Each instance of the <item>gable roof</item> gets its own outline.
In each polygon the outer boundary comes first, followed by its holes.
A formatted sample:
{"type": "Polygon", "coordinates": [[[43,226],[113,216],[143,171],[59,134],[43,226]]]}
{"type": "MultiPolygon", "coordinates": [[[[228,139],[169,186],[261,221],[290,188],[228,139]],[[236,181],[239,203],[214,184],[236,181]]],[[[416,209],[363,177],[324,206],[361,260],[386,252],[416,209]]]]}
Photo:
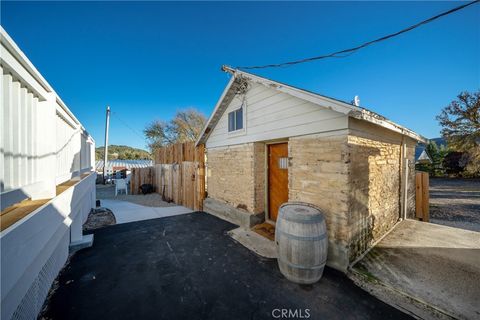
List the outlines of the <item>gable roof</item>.
{"type": "Polygon", "coordinates": [[[415,163],[432,163],[432,160],[428,154],[425,149],[423,149],[418,157],[415,157],[415,163]]]}
{"type": "Polygon", "coordinates": [[[237,93],[242,90],[243,81],[251,81],[290,95],[315,104],[320,106],[346,115],[350,117],[370,122],[377,125],[409,137],[419,142],[427,142],[426,138],[405,127],[399,125],[391,121],[380,115],[365,108],[359,107],[343,101],[325,96],[316,93],[262,77],[243,71],[225,66],[221,70],[233,74],[222,94],[205,126],[202,131],[200,136],[196,142],[196,145],[205,143],[214,128],[222,116],[224,112],[237,93]]]}

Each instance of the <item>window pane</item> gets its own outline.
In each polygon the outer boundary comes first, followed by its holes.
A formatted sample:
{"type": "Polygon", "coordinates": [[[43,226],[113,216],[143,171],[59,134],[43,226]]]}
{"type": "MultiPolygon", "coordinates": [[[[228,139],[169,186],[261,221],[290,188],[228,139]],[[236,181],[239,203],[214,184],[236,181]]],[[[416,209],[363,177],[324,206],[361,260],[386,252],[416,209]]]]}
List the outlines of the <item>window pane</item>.
{"type": "Polygon", "coordinates": [[[228,115],[228,131],[230,132],[235,130],[235,117],[234,119],[235,112],[230,112],[228,115]]]}
{"type": "Polygon", "coordinates": [[[243,108],[241,108],[235,111],[236,115],[236,130],[242,129],[243,127],[243,108]]]}

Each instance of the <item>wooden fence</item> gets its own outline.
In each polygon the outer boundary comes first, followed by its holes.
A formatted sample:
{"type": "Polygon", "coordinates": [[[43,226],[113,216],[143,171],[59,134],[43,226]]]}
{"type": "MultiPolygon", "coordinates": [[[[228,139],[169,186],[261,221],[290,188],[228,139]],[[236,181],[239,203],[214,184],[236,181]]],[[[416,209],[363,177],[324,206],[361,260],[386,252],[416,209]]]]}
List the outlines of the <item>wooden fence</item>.
{"type": "Polygon", "coordinates": [[[141,168],[132,168],[132,170],[130,182],[130,193],[135,195],[136,194],[140,194],[140,186],[143,184],[151,184],[155,186],[155,168],[153,167],[145,167],[141,168]]]}
{"type": "Polygon", "coordinates": [[[168,146],[155,150],[154,155],[154,160],[155,164],[171,164],[185,162],[198,162],[204,164],[204,159],[205,155],[203,146],[195,147],[195,142],[186,142],[168,146]]]}
{"type": "Polygon", "coordinates": [[[154,157],[155,161],[154,167],[142,168],[136,168],[132,170],[131,189],[131,194],[138,194],[140,185],[147,183],[153,185],[164,201],[171,202],[196,210],[202,210],[205,196],[205,159],[204,146],[195,147],[194,142],[187,142],[189,143],[177,144],[156,150],[154,157]]]}
{"type": "Polygon", "coordinates": [[[428,173],[424,172],[416,172],[415,178],[416,190],[416,217],[421,220],[427,222],[429,221],[429,177],[428,173]]]}

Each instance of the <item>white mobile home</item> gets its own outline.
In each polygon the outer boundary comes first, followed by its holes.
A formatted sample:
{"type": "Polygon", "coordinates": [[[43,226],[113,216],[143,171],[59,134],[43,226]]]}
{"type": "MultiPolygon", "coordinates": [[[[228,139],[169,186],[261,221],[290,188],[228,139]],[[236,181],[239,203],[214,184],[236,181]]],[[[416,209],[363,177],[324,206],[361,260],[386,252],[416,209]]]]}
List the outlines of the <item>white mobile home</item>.
{"type": "Polygon", "coordinates": [[[0,28],[1,37],[0,66],[1,93],[0,106],[0,151],[1,215],[0,224],[1,262],[1,319],[17,319],[36,318],[46,297],[51,284],[67,260],[70,244],[83,243],[82,226],[95,203],[94,140],[3,28],[0,28]]]}

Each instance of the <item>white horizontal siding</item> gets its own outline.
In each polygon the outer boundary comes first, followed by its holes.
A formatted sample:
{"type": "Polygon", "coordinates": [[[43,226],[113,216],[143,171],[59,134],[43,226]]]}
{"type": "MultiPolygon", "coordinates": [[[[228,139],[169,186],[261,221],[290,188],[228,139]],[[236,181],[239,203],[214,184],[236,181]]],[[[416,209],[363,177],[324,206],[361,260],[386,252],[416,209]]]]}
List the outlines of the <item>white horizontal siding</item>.
{"type": "Polygon", "coordinates": [[[86,219],[91,208],[95,206],[95,174],[88,175],[76,185],[57,196],[55,183],[80,174],[80,169],[91,170],[94,164],[94,142],[78,121],[0,25],[0,181],[1,185],[0,200],[1,209],[28,198],[37,199],[51,199],[47,204],[37,209],[0,233],[1,270],[1,319],[33,319],[37,317],[51,284],[68,257],[69,243],[82,238],[81,225],[86,219]]]}
{"type": "Polygon", "coordinates": [[[91,207],[95,206],[95,181],[96,175],[92,174],[79,182],[74,188],[70,188],[21,220],[11,227],[0,233],[1,255],[1,315],[1,319],[17,319],[36,319],[46,297],[51,284],[68,257],[68,247],[70,242],[71,226],[75,221],[85,222],[91,207]],[[61,259],[56,266],[56,270],[49,270],[48,279],[41,279],[46,276],[42,271],[57,250],[62,250],[61,259]],[[43,291],[34,286],[43,281],[47,281],[43,291]],[[30,291],[33,286],[35,290],[32,294],[30,291]]]}
{"type": "Polygon", "coordinates": [[[89,169],[93,169],[92,152],[94,142],[75,117],[64,104],[58,96],[8,36],[2,28],[0,64],[1,94],[0,127],[0,161],[1,205],[2,209],[27,197],[38,198],[49,198],[55,195],[55,183],[60,183],[89,169]]]}
{"type": "Polygon", "coordinates": [[[228,134],[228,113],[240,107],[244,96],[237,95],[230,104],[211,133],[206,143],[206,147],[210,148],[259,141],[266,141],[303,135],[344,129],[348,128],[348,119],[345,115],[278,91],[260,84],[251,83],[245,98],[246,106],[245,117],[245,125],[246,129],[244,133],[228,134]]]}

